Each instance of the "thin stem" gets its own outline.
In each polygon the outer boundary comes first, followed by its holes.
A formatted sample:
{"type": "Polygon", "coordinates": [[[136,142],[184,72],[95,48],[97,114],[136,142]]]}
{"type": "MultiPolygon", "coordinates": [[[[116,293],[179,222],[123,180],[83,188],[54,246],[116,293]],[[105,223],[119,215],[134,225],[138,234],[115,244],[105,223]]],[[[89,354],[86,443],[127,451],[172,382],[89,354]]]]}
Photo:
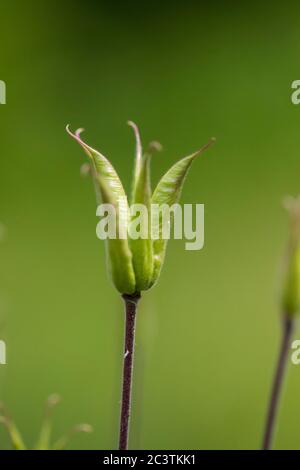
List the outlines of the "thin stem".
{"type": "Polygon", "coordinates": [[[128,295],[124,294],[123,297],[125,304],[125,337],[124,352],[123,375],[122,400],[121,409],[120,427],[119,450],[127,450],[128,446],[129,424],[131,408],[132,371],[133,371],[134,344],[135,338],[135,329],[137,305],[141,295],[138,293],[133,295],[128,295]]]}
{"type": "Polygon", "coordinates": [[[290,344],[294,329],[294,319],[284,315],[283,322],[283,326],[282,341],[277,364],[270,400],[266,423],[266,425],[262,448],[264,450],[270,450],[272,446],[276,424],[276,419],[278,414],[279,404],[285,376],[288,364],[288,360],[290,344]]]}

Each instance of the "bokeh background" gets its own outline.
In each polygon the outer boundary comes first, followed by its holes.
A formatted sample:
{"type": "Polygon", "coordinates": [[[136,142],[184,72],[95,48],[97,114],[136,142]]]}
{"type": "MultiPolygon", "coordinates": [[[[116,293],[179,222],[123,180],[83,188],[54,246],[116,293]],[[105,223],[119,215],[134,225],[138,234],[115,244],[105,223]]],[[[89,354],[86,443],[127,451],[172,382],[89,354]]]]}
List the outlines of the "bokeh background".
{"type": "MultiPolygon", "coordinates": [[[[280,205],[283,195],[300,193],[300,108],[291,104],[291,82],[299,78],[300,35],[298,2],[183,2],[154,0],[147,2],[1,0],[0,79],[7,82],[7,104],[0,107],[0,221],[7,228],[0,247],[0,338],[7,342],[7,366],[0,366],[0,396],[17,422],[28,445],[32,447],[37,436],[45,398],[54,391],[64,397],[55,414],[53,436],[57,437],[77,422],[88,422],[94,426],[94,434],[75,436],[69,448],[86,449],[111,449],[117,446],[123,330],[123,305],[106,274],[103,244],[96,237],[95,200],[90,180],[80,177],[79,169],[85,158],[79,147],[66,135],[65,126],[69,122],[73,129],[84,125],[88,142],[110,157],[128,189],[132,170],[135,140],[126,122],[129,118],[139,123],[144,143],[157,138],[164,146],[164,152],[153,157],[153,184],[175,160],[197,149],[213,135],[218,139],[214,148],[194,163],[182,196],[182,202],[205,203],[205,249],[187,252],[182,241],[170,241],[167,259],[159,284],[142,299],[138,320],[134,398],[130,446],[136,449],[258,449],[280,335],[278,299],[279,265],[287,237],[287,217],[280,205]]],[[[291,365],[275,448],[300,449],[298,422],[300,418],[300,367],[291,365]]],[[[11,448],[5,431],[0,427],[0,449],[11,448]]]]}

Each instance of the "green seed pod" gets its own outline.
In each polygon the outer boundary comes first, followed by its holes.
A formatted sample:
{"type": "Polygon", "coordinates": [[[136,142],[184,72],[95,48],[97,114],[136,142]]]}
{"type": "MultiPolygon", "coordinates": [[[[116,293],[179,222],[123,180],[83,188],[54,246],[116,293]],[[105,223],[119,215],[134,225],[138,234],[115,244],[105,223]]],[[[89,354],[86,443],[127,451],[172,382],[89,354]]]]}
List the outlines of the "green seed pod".
{"type": "MultiPolygon", "coordinates": [[[[169,171],[162,177],[156,188],[152,197],[152,204],[157,204],[158,207],[165,204],[170,207],[174,204],[179,202],[180,197],[186,176],[195,158],[203,153],[214,141],[212,138],[209,143],[204,146],[198,151],[182,159],[173,165],[169,171]]],[[[167,245],[167,240],[162,238],[162,216],[160,212],[158,232],[159,231],[160,236],[158,239],[153,241],[154,266],[153,269],[152,285],[154,285],[158,278],[163,264],[167,245]]]]}
{"type": "MultiPolygon", "coordinates": [[[[151,196],[150,169],[150,151],[143,154],[139,130],[133,122],[127,122],[134,130],[136,141],[136,150],[134,174],[132,188],[131,205],[129,209],[126,195],[119,177],[108,159],[85,143],[80,137],[81,129],[73,133],[67,128],[68,133],[81,145],[91,160],[92,164],[91,168],[96,191],[97,202],[109,203],[115,207],[117,218],[116,222],[118,235],[120,229],[129,236],[125,238],[108,238],[107,243],[107,249],[110,269],[115,287],[123,294],[131,294],[146,290],[153,286],[158,279],[164,260],[167,242],[164,238],[152,239],[152,206],[155,205],[159,207],[163,205],[171,206],[179,201],[180,196],[184,181],[193,160],[211,145],[214,139],[197,152],[177,162],[163,177],[158,184],[153,196],[151,196]],[[139,223],[141,230],[138,237],[133,236],[139,223]],[[132,211],[134,205],[138,215],[132,211]]],[[[162,230],[162,221],[161,217],[158,221],[157,233],[161,236],[162,230]]],[[[153,143],[152,148],[159,149],[159,143],[153,143]]]]}
{"type": "Polygon", "coordinates": [[[50,445],[50,441],[52,429],[52,416],[54,408],[60,403],[60,396],[56,394],[51,394],[48,398],[46,402],[45,409],[39,436],[36,446],[36,450],[45,450],[49,449],[50,445]]]}
{"type": "Polygon", "coordinates": [[[151,283],[153,270],[153,243],[151,237],[151,193],[150,170],[150,162],[151,156],[149,152],[143,155],[140,140],[138,128],[131,122],[127,123],[134,129],[136,140],[136,151],[135,168],[132,192],[131,209],[131,214],[129,228],[129,244],[133,258],[133,265],[136,278],[136,290],[140,292],[149,288],[151,283]],[[140,226],[141,237],[134,239],[132,229],[136,228],[137,222],[140,226]],[[133,213],[133,205],[136,205],[138,216],[133,213]]]}
{"type": "Polygon", "coordinates": [[[14,422],[11,418],[5,407],[2,402],[1,404],[0,402],[0,423],[4,425],[10,438],[13,448],[13,449],[18,450],[26,450],[26,447],[21,434],[14,422]]]}
{"type": "Polygon", "coordinates": [[[282,305],[283,313],[288,316],[293,316],[299,313],[300,307],[300,197],[297,198],[287,197],[284,202],[284,207],[288,210],[290,221],[290,233],[288,246],[285,260],[282,299],[282,305]]]}
{"type": "MultiPolygon", "coordinates": [[[[117,173],[107,158],[83,142],[80,136],[82,129],[79,130],[74,134],[67,128],[68,133],[82,146],[86,153],[92,159],[92,169],[97,199],[97,203],[100,203],[100,196],[103,203],[114,205],[116,216],[116,233],[119,234],[120,224],[120,218],[122,221],[122,230],[127,231],[127,226],[128,222],[127,215],[129,212],[127,198],[119,177],[117,173]],[[121,213],[123,207],[125,215],[121,213]],[[124,209],[124,202],[126,206],[124,209]]],[[[106,243],[108,264],[114,284],[118,291],[123,294],[133,294],[136,290],[135,277],[132,260],[132,254],[129,247],[128,238],[123,239],[118,237],[116,238],[108,238],[106,243]]]]}

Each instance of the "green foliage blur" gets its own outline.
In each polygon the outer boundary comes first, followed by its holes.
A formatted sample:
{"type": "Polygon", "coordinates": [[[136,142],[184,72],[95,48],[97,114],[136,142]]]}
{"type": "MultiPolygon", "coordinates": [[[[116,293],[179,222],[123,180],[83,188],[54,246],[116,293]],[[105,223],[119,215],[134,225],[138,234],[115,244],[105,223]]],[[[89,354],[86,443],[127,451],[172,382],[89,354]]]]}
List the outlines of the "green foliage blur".
{"type": "MultiPolygon", "coordinates": [[[[156,139],[162,143],[165,151],[153,157],[153,184],[174,161],[200,148],[212,135],[218,139],[213,148],[194,163],[183,192],[182,203],[205,203],[205,248],[201,251],[184,251],[184,242],[171,240],[159,284],[142,297],[138,320],[134,397],[130,445],[131,449],[254,449],[259,447],[280,334],[279,301],[280,262],[287,237],[287,218],[280,204],[283,195],[300,193],[300,107],[291,104],[291,82],[299,78],[300,33],[299,26],[299,2],[199,2],[185,1],[145,2],[1,0],[0,79],[7,83],[7,105],[0,105],[0,221],[7,228],[0,244],[0,338],[7,342],[7,365],[0,367],[0,400],[5,402],[27,441],[33,443],[40,425],[44,400],[53,391],[63,396],[63,405],[57,409],[54,421],[54,439],[78,421],[92,424],[94,434],[74,436],[70,449],[106,449],[117,448],[123,332],[123,305],[106,274],[103,243],[96,238],[95,198],[90,180],[79,177],[84,155],[65,133],[65,124],[85,128],[87,141],[110,158],[128,190],[133,166],[134,138],[126,123],[129,118],[139,124],[144,142],[156,139]]],[[[298,431],[300,368],[291,365],[275,448],[300,448],[298,431]]],[[[0,449],[11,448],[4,429],[0,428],[0,449]]]]}

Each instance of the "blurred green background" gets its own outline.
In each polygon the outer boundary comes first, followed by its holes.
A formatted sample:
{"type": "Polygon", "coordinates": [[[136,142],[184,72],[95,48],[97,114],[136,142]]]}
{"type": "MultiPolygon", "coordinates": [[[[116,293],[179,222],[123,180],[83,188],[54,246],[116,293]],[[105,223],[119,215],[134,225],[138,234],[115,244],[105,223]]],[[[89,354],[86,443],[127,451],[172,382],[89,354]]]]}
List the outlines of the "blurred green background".
{"type": "MultiPolygon", "coordinates": [[[[55,391],[64,397],[55,414],[53,436],[57,437],[78,421],[92,423],[95,433],[75,437],[69,448],[90,449],[111,449],[117,446],[123,330],[123,305],[106,274],[103,243],[96,239],[95,200],[90,180],[80,178],[79,169],[86,157],[64,131],[68,122],[74,129],[84,125],[88,142],[110,157],[128,189],[133,165],[134,138],[126,123],[129,118],[139,123],[144,143],[157,138],[164,146],[164,152],[153,157],[153,184],[175,160],[197,149],[213,135],[218,139],[214,148],[193,164],[181,201],[205,204],[205,248],[201,251],[185,251],[183,241],[170,241],[167,259],[159,284],[142,299],[138,320],[134,398],[130,447],[149,449],[258,449],[280,336],[278,301],[279,264],[287,236],[287,218],[281,206],[282,195],[300,193],[300,107],[290,104],[291,82],[299,77],[300,36],[299,23],[300,4],[295,2],[176,2],[44,1],[30,0],[26,2],[1,0],[0,79],[7,82],[7,104],[0,107],[0,221],[6,226],[6,235],[0,246],[0,339],[7,341],[7,366],[0,366],[0,398],[6,403],[31,447],[36,437],[46,396],[55,391]]],[[[300,438],[298,433],[300,368],[291,366],[275,448],[300,448],[300,438]]],[[[11,447],[5,431],[0,427],[0,449],[11,447]]]]}

